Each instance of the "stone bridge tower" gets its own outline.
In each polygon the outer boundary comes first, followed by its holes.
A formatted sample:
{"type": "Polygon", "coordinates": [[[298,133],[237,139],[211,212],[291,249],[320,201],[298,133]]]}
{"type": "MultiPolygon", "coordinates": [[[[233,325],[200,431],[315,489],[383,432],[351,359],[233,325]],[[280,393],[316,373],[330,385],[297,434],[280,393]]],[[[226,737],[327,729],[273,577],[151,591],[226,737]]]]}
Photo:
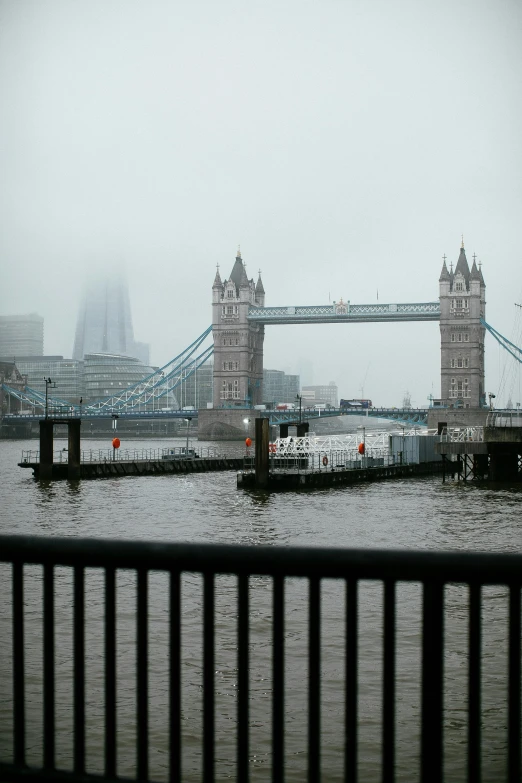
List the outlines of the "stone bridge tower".
{"type": "Polygon", "coordinates": [[[229,278],[222,281],[218,268],[212,289],[213,295],[213,313],[212,322],[214,349],[213,408],[250,407],[262,403],[263,357],[264,326],[248,322],[249,305],[264,307],[265,294],[260,274],[256,285],[253,279],[248,279],[239,249],[229,278]]]}
{"type": "Polygon", "coordinates": [[[441,315],[440,320],[441,342],[441,401],[444,406],[459,408],[477,408],[485,405],[485,377],[484,354],[485,327],[481,326],[480,319],[485,319],[485,284],[481,269],[477,267],[474,255],[472,268],[470,272],[465,252],[463,241],[454,272],[452,263],[448,272],[445,256],[439,282],[441,315]]]}

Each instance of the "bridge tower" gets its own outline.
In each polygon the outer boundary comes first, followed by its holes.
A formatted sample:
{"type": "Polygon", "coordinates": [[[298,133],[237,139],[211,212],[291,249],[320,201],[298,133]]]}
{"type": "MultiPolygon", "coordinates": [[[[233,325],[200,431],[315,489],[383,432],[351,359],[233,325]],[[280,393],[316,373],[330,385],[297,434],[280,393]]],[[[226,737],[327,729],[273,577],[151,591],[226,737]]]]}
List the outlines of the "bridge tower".
{"type": "Polygon", "coordinates": [[[262,402],[263,356],[264,326],[248,322],[248,311],[250,305],[264,306],[265,294],[260,272],[257,283],[252,279],[248,279],[239,248],[230,277],[222,281],[218,267],[212,289],[213,297],[213,313],[212,322],[214,345],[213,408],[228,407],[251,407],[262,402]]]}
{"type": "Polygon", "coordinates": [[[452,263],[448,272],[445,255],[439,282],[440,299],[441,363],[441,401],[446,406],[460,408],[476,408],[485,406],[485,384],[484,351],[485,329],[480,322],[480,318],[485,319],[485,284],[481,269],[477,267],[474,254],[472,267],[470,272],[465,252],[464,241],[462,241],[459,257],[454,271],[452,263]]]}

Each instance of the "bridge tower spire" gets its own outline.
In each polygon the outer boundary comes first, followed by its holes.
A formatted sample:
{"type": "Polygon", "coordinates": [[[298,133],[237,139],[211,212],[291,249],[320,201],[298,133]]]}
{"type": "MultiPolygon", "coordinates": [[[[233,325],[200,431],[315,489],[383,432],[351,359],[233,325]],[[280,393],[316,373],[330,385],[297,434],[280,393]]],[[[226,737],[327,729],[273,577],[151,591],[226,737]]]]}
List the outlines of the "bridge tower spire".
{"type": "Polygon", "coordinates": [[[239,247],[229,279],[221,280],[218,270],[213,286],[213,313],[212,324],[214,344],[213,408],[250,407],[262,403],[263,356],[264,326],[248,320],[249,306],[264,306],[264,298],[265,294],[260,273],[257,283],[248,278],[239,247]]]}
{"type": "Polygon", "coordinates": [[[485,319],[485,283],[481,271],[477,267],[474,256],[473,264],[470,272],[463,239],[455,269],[448,272],[445,255],[439,280],[441,349],[441,399],[443,404],[452,407],[473,408],[482,407],[485,403],[484,343],[485,329],[480,322],[480,318],[485,319]]]}

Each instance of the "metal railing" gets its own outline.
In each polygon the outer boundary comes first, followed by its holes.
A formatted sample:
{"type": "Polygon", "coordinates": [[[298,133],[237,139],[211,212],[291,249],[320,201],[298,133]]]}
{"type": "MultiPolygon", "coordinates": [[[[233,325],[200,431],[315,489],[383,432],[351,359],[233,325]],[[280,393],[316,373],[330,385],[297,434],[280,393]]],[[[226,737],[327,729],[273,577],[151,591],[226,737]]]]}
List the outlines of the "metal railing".
{"type": "Polygon", "coordinates": [[[449,427],[443,428],[440,438],[440,442],[445,443],[472,442],[484,442],[484,426],[474,426],[472,427],[449,427]]]}
{"type": "Polygon", "coordinates": [[[522,428],[522,412],[519,410],[507,410],[505,411],[497,411],[489,413],[486,420],[486,427],[509,428],[522,428]]]}
{"type": "Polygon", "coordinates": [[[292,705],[285,702],[285,681],[291,646],[286,634],[286,586],[288,576],[308,579],[307,702],[308,721],[306,755],[309,781],[321,780],[322,605],[321,590],[326,580],[340,580],[345,590],[344,615],[335,620],[344,624],[345,646],[337,671],[339,689],[344,686],[344,746],[340,754],[346,780],[358,780],[358,650],[366,628],[359,625],[359,585],[366,580],[381,580],[384,591],[382,619],[382,781],[395,781],[397,709],[396,596],[398,581],[422,584],[420,748],[421,780],[425,783],[443,780],[443,664],[445,648],[445,586],[452,582],[470,585],[466,615],[468,638],[459,654],[467,656],[467,770],[470,783],[481,780],[481,636],[484,630],[482,588],[487,585],[506,585],[509,597],[508,622],[508,689],[499,700],[507,699],[507,764],[509,781],[520,781],[520,687],[522,554],[503,554],[188,544],[0,536],[0,562],[11,564],[13,721],[12,761],[1,751],[0,780],[59,780],[63,781],[114,780],[117,774],[117,727],[116,654],[122,655],[116,625],[116,589],[118,569],[130,569],[136,573],[135,702],[136,780],[149,781],[151,750],[149,679],[157,658],[150,653],[149,614],[156,596],[149,586],[152,571],[166,572],[168,667],[163,689],[168,696],[168,780],[182,781],[182,759],[181,576],[187,572],[202,574],[202,780],[215,781],[216,758],[226,752],[216,742],[216,646],[223,624],[216,625],[220,574],[237,576],[236,605],[229,592],[228,603],[236,624],[236,721],[228,719],[228,731],[236,734],[236,780],[248,783],[251,752],[249,719],[254,707],[250,676],[252,625],[251,609],[259,576],[271,578],[271,780],[285,779],[285,718],[292,705]],[[102,569],[101,596],[104,615],[100,646],[104,660],[104,684],[99,696],[103,702],[104,740],[96,753],[103,758],[102,773],[87,775],[86,726],[86,569],[102,569]],[[64,574],[56,575],[58,566],[72,569],[72,708],[68,716],[74,744],[70,769],[56,770],[56,689],[58,682],[56,632],[56,592],[64,574]],[[43,764],[28,768],[27,726],[30,719],[26,694],[26,637],[35,632],[35,608],[27,605],[26,564],[43,566],[40,578],[43,594],[43,764]]]}
{"type": "MultiPolygon", "coordinates": [[[[163,447],[152,449],[89,449],[81,451],[81,463],[120,462],[152,461],[169,460],[169,451],[174,451],[177,458],[182,458],[185,447],[176,447],[172,449],[163,447]]],[[[228,456],[214,447],[190,447],[189,452],[189,458],[210,459],[222,459],[228,456]]],[[[31,464],[40,463],[40,450],[23,450],[21,462],[31,464]]],[[[66,448],[53,451],[53,463],[68,463],[68,452],[66,448]]]]}

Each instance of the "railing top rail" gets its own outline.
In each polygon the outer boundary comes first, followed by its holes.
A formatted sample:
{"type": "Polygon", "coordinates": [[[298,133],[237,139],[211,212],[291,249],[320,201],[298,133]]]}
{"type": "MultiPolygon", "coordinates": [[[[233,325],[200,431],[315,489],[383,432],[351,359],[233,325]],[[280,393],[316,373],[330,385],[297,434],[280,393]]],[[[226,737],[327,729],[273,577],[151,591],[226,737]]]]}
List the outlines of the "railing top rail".
{"type": "Polygon", "coordinates": [[[256,546],[225,544],[171,543],[84,538],[59,538],[9,535],[0,537],[0,562],[11,562],[68,566],[101,567],[246,575],[291,576],[331,578],[370,579],[419,582],[501,584],[522,585],[522,553],[448,552],[310,547],[256,546]]]}

